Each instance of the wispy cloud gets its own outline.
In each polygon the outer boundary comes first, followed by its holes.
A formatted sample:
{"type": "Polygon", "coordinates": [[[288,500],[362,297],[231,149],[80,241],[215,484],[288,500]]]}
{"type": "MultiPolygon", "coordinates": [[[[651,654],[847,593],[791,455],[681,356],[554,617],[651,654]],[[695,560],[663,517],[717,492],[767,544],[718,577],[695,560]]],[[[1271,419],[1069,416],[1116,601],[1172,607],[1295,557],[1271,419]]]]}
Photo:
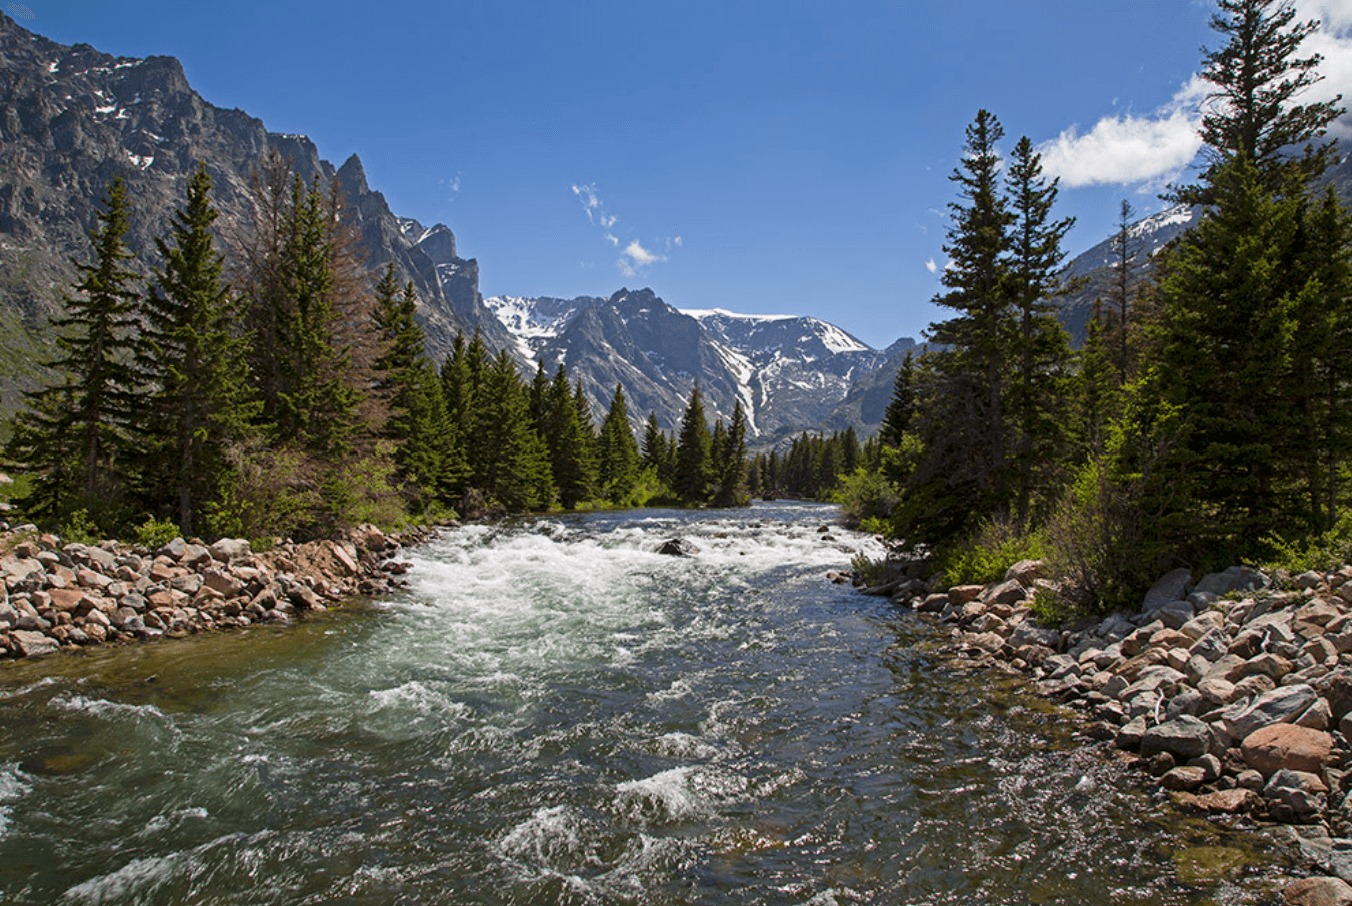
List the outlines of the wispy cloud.
{"type": "MultiPolygon", "coordinates": [[[[1212,85],[1194,74],[1162,107],[1149,114],[1126,114],[1103,117],[1086,132],[1073,125],[1039,147],[1047,173],[1060,177],[1064,186],[1149,184],[1155,187],[1178,178],[1203,147],[1198,131],[1212,85]]],[[[1330,99],[1344,86],[1352,85],[1352,0],[1296,0],[1297,21],[1321,20],[1321,28],[1301,45],[1300,56],[1319,54],[1324,58],[1318,70],[1325,78],[1298,100],[1303,103],[1330,99]]],[[[1352,116],[1346,115],[1330,130],[1339,137],[1352,138],[1352,116]]]]}
{"type": "Polygon", "coordinates": [[[595,183],[571,185],[572,191],[582,205],[589,222],[600,227],[605,240],[614,248],[623,248],[615,265],[625,277],[635,276],[651,265],[667,261],[671,249],[683,245],[681,236],[665,241],[666,251],[661,253],[652,250],[644,245],[639,239],[631,238],[626,241],[620,238],[615,228],[620,219],[608,211],[595,183]]]}
{"type": "Polygon", "coordinates": [[[938,270],[938,265],[934,258],[932,257],[925,262],[926,269],[932,274],[936,274],[938,270]]]}

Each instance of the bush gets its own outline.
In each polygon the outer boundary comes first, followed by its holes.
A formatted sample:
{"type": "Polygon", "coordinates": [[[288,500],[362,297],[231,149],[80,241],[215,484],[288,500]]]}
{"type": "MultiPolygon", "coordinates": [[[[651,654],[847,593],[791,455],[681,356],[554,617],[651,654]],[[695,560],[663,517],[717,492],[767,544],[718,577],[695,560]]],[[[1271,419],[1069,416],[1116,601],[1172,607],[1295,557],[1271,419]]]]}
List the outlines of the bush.
{"type": "Polygon", "coordinates": [[[871,472],[859,467],[853,474],[844,478],[831,496],[832,501],[840,505],[844,524],[850,528],[860,528],[870,532],[883,530],[900,501],[900,492],[897,485],[877,471],[871,472]],[[866,522],[870,527],[864,529],[866,522]]]}
{"type": "Polygon", "coordinates": [[[937,573],[946,587],[971,584],[986,584],[1002,580],[1010,567],[1021,560],[1042,558],[1044,551],[1043,540],[1039,533],[1020,532],[1008,518],[984,521],[973,536],[940,552],[937,573]]]}
{"type": "Polygon", "coordinates": [[[172,541],[180,535],[179,527],[170,520],[158,520],[153,517],[148,517],[146,521],[135,527],[135,537],[138,544],[153,551],[158,549],[172,541]]]}
{"type": "Polygon", "coordinates": [[[1345,512],[1334,527],[1323,533],[1312,538],[1291,541],[1273,536],[1263,539],[1273,552],[1270,562],[1263,564],[1268,569],[1285,569],[1295,574],[1312,570],[1326,572],[1338,569],[1352,562],[1352,513],[1345,512]]]}

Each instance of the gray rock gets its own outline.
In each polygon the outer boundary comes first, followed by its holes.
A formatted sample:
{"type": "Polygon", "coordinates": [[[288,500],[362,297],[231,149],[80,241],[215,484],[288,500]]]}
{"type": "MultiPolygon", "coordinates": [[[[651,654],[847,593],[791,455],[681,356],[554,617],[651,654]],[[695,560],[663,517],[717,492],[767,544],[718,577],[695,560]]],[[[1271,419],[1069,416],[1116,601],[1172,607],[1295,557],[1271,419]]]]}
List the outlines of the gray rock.
{"type": "Polygon", "coordinates": [[[1025,645],[1041,645],[1058,651],[1061,646],[1061,635],[1058,631],[1038,626],[1030,622],[1025,622],[1016,627],[1009,637],[1010,646],[1016,649],[1025,645]]]}
{"type": "Polygon", "coordinates": [[[656,552],[664,555],[688,557],[699,553],[699,548],[688,540],[680,538],[666,540],[657,548],[656,552]]]}
{"type": "Polygon", "coordinates": [[[1177,600],[1165,604],[1155,610],[1153,614],[1171,629],[1180,629],[1194,617],[1195,613],[1194,605],[1186,600],[1177,600]]]}
{"type": "Polygon", "coordinates": [[[210,545],[209,552],[214,559],[223,563],[229,563],[251,555],[250,543],[244,539],[233,539],[223,538],[210,545]]]}
{"type": "Polygon", "coordinates": [[[184,549],[179,559],[179,565],[190,567],[196,567],[207,565],[212,559],[209,550],[202,545],[188,544],[184,549]]]}
{"type": "Polygon", "coordinates": [[[182,557],[187,547],[187,543],[183,538],[177,537],[160,548],[155,552],[155,556],[164,556],[177,563],[182,557]]]}
{"type": "Polygon", "coordinates": [[[1118,748],[1133,751],[1138,749],[1147,730],[1147,722],[1145,716],[1141,715],[1133,718],[1121,727],[1114,741],[1114,745],[1118,748]]]}
{"type": "Polygon", "coordinates": [[[1180,568],[1171,571],[1158,579],[1147,593],[1141,610],[1146,613],[1151,613],[1172,602],[1182,599],[1191,579],[1190,571],[1184,568],[1180,568]]]}
{"type": "Polygon", "coordinates": [[[1222,722],[1230,736],[1235,739],[1246,739],[1254,730],[1276,723],[1292,721],[1312,705],[1319,696],[1310,685],[1300,684],[1278,688],[1260,695],[1248,702],[1237,702],[1225,710],[1222,722]]]}
{"type": "Polygon", "coordinates": [[[1188,653],[1200,656],[1211,662],[1216,662],[1228,652],[1231,641],[1222,628],[1212,628],[1194,642],[1188,653]]]}
{"type": "Polygon", "coordinates": [[[1208,593],[1222,597],[1233,592],[1263,588],[1268,584],[1268,577],[1261,572],[1250,567],[1240,567],[1236,566],[1219,573],[1212,573],[1202,578],[1194,589],[1194,593],[1208,593]]]}
{"type": "Polygon", "coordinates": [[[15,630],[10,633],[16,652],[22,657],[33,657],[54,652],[59,649],[59,644],[53,639],[39,632],[23,630],[15,630]]]}
{"type": "Polygon", "coordinates": [[[1203,722],[1195,717],[1184,715],[1150,728],[1143,734],[1141,742],[1141,753],[1143,757],[1149,757],[1159,752],[1167,752],[1180,760],[1199,758],[1210,751],[1212,740],[1210,728],[1203,722]]]}

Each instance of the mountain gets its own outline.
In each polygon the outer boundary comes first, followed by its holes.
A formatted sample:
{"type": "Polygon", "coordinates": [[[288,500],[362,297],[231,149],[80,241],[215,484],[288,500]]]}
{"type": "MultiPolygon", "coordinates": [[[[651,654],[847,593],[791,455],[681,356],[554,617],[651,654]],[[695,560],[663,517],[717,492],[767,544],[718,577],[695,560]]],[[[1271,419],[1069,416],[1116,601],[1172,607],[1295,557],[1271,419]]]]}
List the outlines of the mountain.
{"type": "Polygon", "coordinates": [[[419,299],[419,315],[435,359],[447,353],[456,332],[481,329],[494,349],[514,343],[512,335],[484,308],[478,288],[478,262],[458,257],[452,230],[440,223],[429,228],[391,212],[382,193],[369,188],[360,160],[354,155],[338,168],[319,156],[316,146],[305,136],[274,133],[244,111],[222,109],[207,102],[191,88],[177,59],[165,56],[113,57],[82,43],[67,47],[32,33],[0,13],[0,271],[0,405],[13,409],[21,389],[42,377],[34,361],[51,342],[46,320],[61,307],[62,294],[74,282],[72,259],[89,260],[88,232],[113,177],[123,177],[132,211],[127,243],[144,270],[158,263],[153,240],[166,235],[174,211],[183,201],[187,179],[202,160],[214,182],[213,200],[220,212],[219,239],[229,244],[253,217],[252,182],[272,153],[280,154],[306,182],[316,177],[324,189],[336,183],[367,263],[377,273],[393,262],[400,281],[413,280],[419,299]]]}
{"type": "Polygon", "coordinates": [[[721,310],[677,310],[648,290],[621,289],[609,298],[582,297],[575,299],[495,297],[484,301],[514,336],[522,353],[543,362],[550,373],[562,362],[572,378],[582,380],[585,392],[599,413],[608,405],[617,382],[623,385],[632,416],[639,422],[653,411],[664,428],[673,429],[679,422],[694,383],[698,380],[709,419],[729,418],[739,399],[747,416],[749,436],[762,446],[827,420],[858,379],[879,367],[888,358],[835,326],[811,317],[740,315],[721,310]]]}

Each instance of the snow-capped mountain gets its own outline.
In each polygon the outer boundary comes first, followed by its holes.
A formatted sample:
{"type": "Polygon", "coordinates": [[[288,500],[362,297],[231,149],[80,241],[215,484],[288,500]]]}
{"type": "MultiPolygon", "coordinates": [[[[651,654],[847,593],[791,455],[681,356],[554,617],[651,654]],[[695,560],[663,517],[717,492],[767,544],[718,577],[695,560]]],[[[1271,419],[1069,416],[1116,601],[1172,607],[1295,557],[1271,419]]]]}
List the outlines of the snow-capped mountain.
{"type": "Polygon", "coordinates": [[[598,413],[607,407],[617,382],[623,385],[631,414],[637,423],[654,411],[665,429],[676,427],[697,379],[710,418],[728,418],[739,399],[746,414],[750,436],[761,443],[814,426],[829,416],[859,378],[880,366],[888,358],[832,324],[811,317],[742,315],[722,310],[676,310],[648,290],[621,290],[608,299],[585,297],[574,299],[499,297],[485,299],[485,304],[515,338],[518,350],[542,362],[550,373],[562,362],[573,379],[580,378],[598,413]]]}

